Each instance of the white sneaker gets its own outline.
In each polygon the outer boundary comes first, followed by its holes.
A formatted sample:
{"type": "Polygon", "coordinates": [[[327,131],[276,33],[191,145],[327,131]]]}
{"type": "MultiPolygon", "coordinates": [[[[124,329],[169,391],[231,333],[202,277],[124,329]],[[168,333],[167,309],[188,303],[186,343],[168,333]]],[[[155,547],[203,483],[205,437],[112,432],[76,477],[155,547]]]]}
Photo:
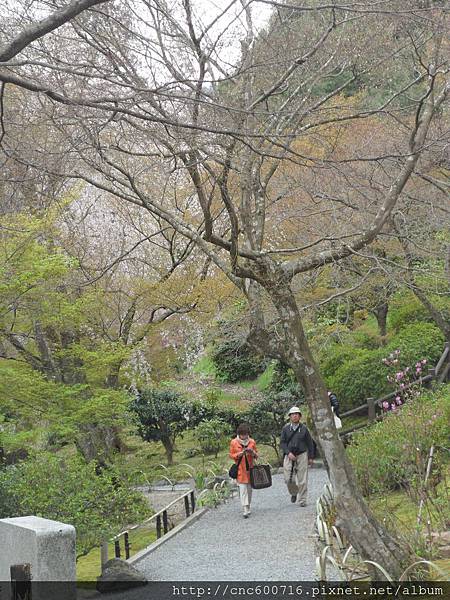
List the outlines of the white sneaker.
{"type": "Polygon", "coordinates": [[[243,515],[244,518],[248,518],[248,517],[250,513],[249,507],[248,506],[244,506],[244,510],[243,515]]]}

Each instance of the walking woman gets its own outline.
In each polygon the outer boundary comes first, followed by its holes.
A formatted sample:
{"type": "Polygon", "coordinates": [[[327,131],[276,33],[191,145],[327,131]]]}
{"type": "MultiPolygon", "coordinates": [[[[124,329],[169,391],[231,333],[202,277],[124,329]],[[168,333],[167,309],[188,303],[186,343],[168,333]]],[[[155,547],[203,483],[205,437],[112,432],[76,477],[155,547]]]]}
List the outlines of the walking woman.
{"type": "Polygon", "coordinates": [[[256,443],[250,436],[250,431],[248,425],[244,424],[240,424],[237,429],[237,436],[230,442],[230,456],[238,466],[237,482],[239,487],[241,504],[243,508],[243,517],[247,519],[250,514],[250,509],[252,494],[252,489],[250,483],[250,469],[252,468],[254,460],[258,457],[256,443]]]}

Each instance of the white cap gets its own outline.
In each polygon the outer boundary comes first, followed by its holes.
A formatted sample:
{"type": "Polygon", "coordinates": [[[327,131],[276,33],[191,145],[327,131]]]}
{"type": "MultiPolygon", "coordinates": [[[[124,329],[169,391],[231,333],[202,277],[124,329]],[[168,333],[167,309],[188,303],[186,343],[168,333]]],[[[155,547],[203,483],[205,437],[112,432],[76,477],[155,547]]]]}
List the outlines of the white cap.
{"type": "Polygon", "coordinates": [[[291,415],[293,413],[297,413],[301,414],[301,411],[299,407],[295,406],[294,406],[289,410],[288,415],[291,415]]]}

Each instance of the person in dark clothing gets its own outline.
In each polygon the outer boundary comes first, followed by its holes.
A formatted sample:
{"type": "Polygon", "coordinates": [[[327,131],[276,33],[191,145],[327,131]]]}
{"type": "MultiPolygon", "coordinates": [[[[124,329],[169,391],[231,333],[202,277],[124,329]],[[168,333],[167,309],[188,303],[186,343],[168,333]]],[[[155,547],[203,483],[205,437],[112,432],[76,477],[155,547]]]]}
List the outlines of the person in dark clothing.
{"type": "Polygon", "coordinates": [[[332,392],[328,391],[328,397],[332,408],[334,413],[337,417],[340,417],[339,410],[339,402],[336,395],[332,392]]]}
{"type": "Polygon", "coordinates": [[[299,408],[295,406],[289,410],[290,423],[284,426],[281,433],[280,446],[284,454],[283,467],[285,481],[293,503],[297,503],[301,506],[306,506],[308,467],[313,464],[314,452],[314,446],[312,438],[306,426],[300,422],[301,416],[301,412],[299,408]]]}

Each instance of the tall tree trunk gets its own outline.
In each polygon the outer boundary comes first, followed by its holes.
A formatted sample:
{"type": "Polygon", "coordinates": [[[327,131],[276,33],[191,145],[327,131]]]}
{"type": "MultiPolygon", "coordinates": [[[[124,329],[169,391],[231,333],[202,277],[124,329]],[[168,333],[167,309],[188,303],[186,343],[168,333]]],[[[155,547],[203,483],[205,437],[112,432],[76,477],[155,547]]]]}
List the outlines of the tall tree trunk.
{"type": "Polygon", "coordinates": [[[440,329],[444,336],[446,341],[450,342],[450,324],[442,315],[438,308],[432,303],[424,292],[417,286],[416,286],[414,281],[411,281],[411,288],[414,294],[427,310],[437,326],[440,329]]]}
{"type": "Polygon", "coordinates": [[[161,440],[165,449],[167,460],[168,466],[169,466],[173,465],[173,461],[174,445],[170,437],[166,436],[162,436],[161,440]]]}
{"type": "Polygon", "coordinates": [[[85,424],[80,427],[80,432],[75,442],[76,447],[87,462],[96,460],[101,467],[105,467],[110,461],[114,453],[121,451],[121,442],[117,428],[109,426],[105,426],[97,424],[85,424]]]}
{"type": "Polygon", "coordinates": [[[122,360],[118,363],[114,364],[111,366],[106,379],[106,387],[114,389],[118,389],[119,385],[119,377],[120,371],[122,364],[122,360]]]}
{"type": "Polygon", "coordinates": [[[40,322],[37,319],[34,323],[34,329],[36,345],[39,351],[39,352],[46,376],[51,379],[60,383],[63,382],[63,375],[53,357],[53,353],[48,342],[46,335],[44,332],[40,322]]]}
{"type": "Polygon", "coordinates": [[[383,303],[379,305],[372,311],[375,316],[377,321],[379,333],[380,337],[384,339],[387,334],[387,317],[389,306],[387,302],[383,302],[383,303]]]}
{"type": "MultiPolygon", "coordinates": [[[[279,316],[284,335],[284,349],[286,358],[303,390],[316,429],[318,445],[327,467],[334,494],[338,515],[338,524],[363,559],[376,560],[396,579],[402,572],[408,556],[387,531],[378,523],[370,512],[358,488],[353,469],[346,455],[345,450],[334,425],[334,421],[327,395],[327,389],[314,360],[304,332],[297,304],[288,283],[273,278],[272,281],[261,281],[269,294],[279,316]]],[[[372,573],[376,579],[384,579],[381,572],[372,573]]]]}
{"type": "Polygon", "coordinates": [[[63,378],[64,383],[71,384],[86,384],[86,378],[85,367],[82,359],[71,353],[71,347],[79,341],[79,332],[67,330],[60,333],[60,341],[63,352],[59,362],[63,378]]]}
{"type": "MultiPolygon", "coordinates": [[[[407,238],[402,233],[401,225],[398,218],[393,218],[392,222],[400,243],[403,249],[407,265],[407,269],[405,277],[407,283],[414,294],[427,310],[437,326],[441,331],[445,337],[446,341],[450,342],[450,324],[443,316],[437,307],[431,301],[424,290],[416,283],[414,268],[414,256],[407,238]]],[[[445,258],[445,265],[444,267],[450,287],[450,243],[447,247],[448,254],[445,258]]]]}

